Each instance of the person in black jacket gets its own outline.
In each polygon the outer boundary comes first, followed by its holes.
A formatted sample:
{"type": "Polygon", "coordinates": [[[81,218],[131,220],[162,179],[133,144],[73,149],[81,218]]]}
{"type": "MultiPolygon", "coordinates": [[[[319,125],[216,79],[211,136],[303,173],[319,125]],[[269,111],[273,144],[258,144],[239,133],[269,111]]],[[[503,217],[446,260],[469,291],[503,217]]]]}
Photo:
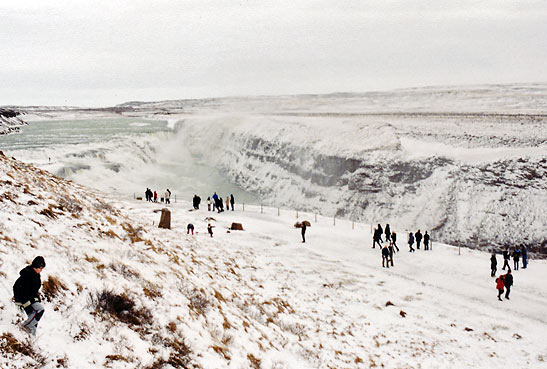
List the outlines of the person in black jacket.
{"type": "Polygon", "coordinates": [[[376,228],[374,231],[373,238],[373,247],[371,248],[375,248],[376,243],[377,243],[381,251],[382,247],[381,243],[381,236],[382,232],[380,229],[376,228]]]}
{"type": "Polygon", "coordinates": [[[22,324],[22,329],[35,336],[38,323],[44,313],[44,309],[40,302],[38,294],[41,284],[40,274],[45,267],[45,259],[41,256],[37,256],[32,262],[32,264],[27,266],[20,271],[20,276],[16,281],[13,287],[14,296],[14,300],[16,304],[24,309],[28,317],[22,324]]]}
{"type": "Polygon", "coordinates": [[[509,300],[510,299],[509,296],[511,287],[513,284],[513,277],[511,273],[511,270],[508,270],[508,271],[504,278],[505,287],[506,289],[505,298],[509,300]]]}
{"type": "Polygon", "coordinates": [[[391,233],[389,224],[386,224],[385,231],[384,231],[386,238],[386,242],[389,242],[390,240],[391,233]]]}
{"type": "Polygon", "coordinates": [[[386,267],[385,263],[386,265],[387,263],[387,268],[389,268],[390,257],[390,253],[388,248],[387,245],[384,245],[384,246],[381,251],[382,251],[382,267],[386,267]]]}
{"type": "Polygon", "coordinates": [[[426,231],[424,235],[424,250],[429,250],[429,246],[430,236],[427,231],[426,231]]]}
{"type": "Polygon", "coordinates": [[[415,248],[420,249],[420,245],[422,238],[422,232],[421,234],[420,229],[418,229],[418,230],[415,234],[415,238],[417,247],[415,248]]]}
{"type": "Polygon", "coordinates": [[[302,238],[302,243],[305,243],[305,237],[306,229],[307,227],[305,222],[302,222],[301,232],[302,238]]]}
{"type": "Polygon", "coordinates": [[[397,237],[396,232],[392,232],[391,235],[391,242],[397,251],[398,252],[400,251],[397,245],[396,244],[397,237]]]}
{"type": "Polygon", "coordinates": [[[410,248],[409,252],[415,252],[415,249],[412,247],[414,243],[414,234],[411,232],[409,232],[408,240],[409,248],[410,248]]]}
{"type": "Polygon", "coordinates": [[[491,260],[491,277],[494,277],[496,273],[497,269],[497,261],[495,253],[492,253],[490,260],[491,260]]]}
{"type": "Polygon", "coordinates": [[[233,194],[231,194],[230,197],[231,210],[234,211],[234,207],[235,201],[233,194]]]}

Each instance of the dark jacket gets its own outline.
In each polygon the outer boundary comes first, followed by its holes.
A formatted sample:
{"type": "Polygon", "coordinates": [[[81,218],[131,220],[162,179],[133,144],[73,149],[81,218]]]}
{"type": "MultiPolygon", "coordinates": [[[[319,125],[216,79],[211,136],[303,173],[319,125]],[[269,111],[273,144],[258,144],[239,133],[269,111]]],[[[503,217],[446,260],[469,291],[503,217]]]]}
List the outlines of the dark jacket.
{"type": "Polygon", "coordinates": [[[504,283],[506,287],[511,287],[513,284],[513,278],[512,274],[506,274],[504,278],[504,283]]]}
{"type": "Polygon", "coordinates": [[[385,229],[385,233],[386,235],[390,235],[391,233],[389,224],[387,225],[386,225],[385,229]]]}
{"type": "Polygon", "coordinates": [[[510,259],[509,252],[508,250],[504,250],[503,252],[503,256],[504,260],[508,260],[510,259]]]}
{"type": "Polygon", "coordinates": [[[41,286],[41,281],[40,274],[35,272],[31,265],[29,265],[20,271],[20,277],[16,281],[13,287],[14,293],[14,300],[19,303],[25,303],[30,300],[37,299],[34,301],[39,301],[38,292],[41,286]]]}
{"type": "Polygon", "coordinates": [[[513,259],[517,261],[520,259],[520,250],[518,249],[514,251],[512,255],[513,259]]]}
{"type": "Polygon", "coordinates": [[[235,203],[234,196],[232,195],[230,195],[230,203],[233,205],[235,203]]]}
{"type": "Polygon", "coordinates": [[[306,231],[307,226],[306,225],[303,221],[302,225],[301,230],[302,235],[304,235],[306,231]]]}
{"type": "Polygon", "coordinates": [[[411,233],[409,233],[409,238],[408,242],[411,246],[414,242],[414,235],[411,233]]]}
{"type": "Polygon", "coordinates": [[[390,255],[389,249],[386,247],[385,246],[382,250],[382,256],[385,257],[389,257],[390,255]]]}
{"type": "Polygon", "coordinates": [[[526,259],[527,257],[527,250],[525,246],[524,245],[521,249],[521,254],[524,260],[525,257],[526,259]]]}
{"type": "Polygon", "coordinates": [[[427,232],[424,236],[424,244],[428,244],[430,239],[430,236],[427,232]]]}
{"type": "Polygon", "coordinates": [[[397,238],[397,237],[396,233],[392,233],[391,235],[391,239],[393,243],[395,243],[397,238]]]}
{"type": "Polygon", "coordinates": [[[421,242],[422,238],[422,236],[421,232],[416,232],[415,235],[415,239],[417,243],[421,242]]]}
{"type": "Polygon", "coordinates": [[[493,268],[497,266],[497,259],[495,255],[492,255],[490,261],[491,259],[491,268],[493,268]]]}

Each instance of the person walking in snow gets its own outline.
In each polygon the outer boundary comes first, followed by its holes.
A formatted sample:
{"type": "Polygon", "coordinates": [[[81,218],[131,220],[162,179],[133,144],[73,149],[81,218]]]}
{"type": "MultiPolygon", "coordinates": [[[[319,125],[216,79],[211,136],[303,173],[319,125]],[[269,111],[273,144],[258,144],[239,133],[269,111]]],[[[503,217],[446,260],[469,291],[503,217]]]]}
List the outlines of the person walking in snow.
{"type": "Polygon", "coordinates": [[[391,263],[392,268],[394,266],[393,261],[394,252],[393,243],[390,243],[388,247],[389,253],[389,259],[391,263]]]}
{"type": "Polygon", "coordinates": [[[512,257],[513,257],[514,265],[514,270],[518,270],[519,268],[520,254],[521,256],[520,248],[517,246],[513,252],[512,257]]]}
{"type": "Polygon", "coordinates": [[[381,232],[378,228],[374,230],[373,239],[373,247],[371,248],[375,248],[375,246],[377,243],[381,251],[382,247],[381,243],[381,232]]]}
{"type": "Polygon", "coordinates": [[[509,296],[511,288],[511,287],[513,284],[513,277],[511,273],[511,270],[508,270],[506,275],[504,277],[504,284],[506,289],[505,298],[509,300],[510,299],[509,296]]]}
{"type": "Polygon", "coordinates": [[[14,296],[14,300],[17,305],[24,309],[28,317],[22,324],[22,329],[35,336],[38,323],[44,314],[44,308],[41,304],[38,294],[41,284],[40,274],[46,266],[44,258],[41,256],[37,256],[32,262],[32,263],[20,271],[20,276],[16,281],[13,287],[14,296]]]}
{"type": "Polygon", "coordinates": [[[230,209],[230,197],[228,196],[226,196],[226,211],[229,211],[230,209]]]}
{"type": "Polygon", "coordinates": [[[301,232],[302,238],[302,243],[305,243],[305,235],[307,227],[305,222],[302,222],[301,232]]]}
{"type": "Polygon", "coordinates": [[[494,277],[496,273],[497,269],[497,261],[495,253],[493,252],[490,259],[491,263],[491,277],[494,277]]]}
{"type": "Polygon", "coordinates": [[[157,191],[154,190],[153,197],[154,201],[153,199],[153,202],[157,203],[157,191]]]}
{"type": "Polygon", "coordinates": [[[417,248],[418,249],[420,249],[420,244],[422,240],[423,237],[421,231],[420,233],[420,229],[417,229],[419,230],[415,233],[415,237],[417,248]]]}
{"type": "Polygon", "coordinates": [[[415,249],[413,248],[414,240],[414,235],[411,231],[409,234],[408,240],[409,248],[410,248],[409,252],[415,252],[415,249]]]}
{"type": "Polygon", "coordinates": [[[169,189],[167,189],[164,195],[165,197],[165,204],[170,204],[170,200],[171,192],[169,189]]]}
{"type": "Polygon", "coordinates": [[[201,199],[196,193],[193,198],[193,207],[196,211],[197,210],[199,209],[200,201],[201,203],[201,199]]]}
{"type": "Polygon", "coordinates": [[[504,264],[502,270],[505,270],[506,266],[509,270],[511,269],[509,265],[509,258],[510,260],[509,252],[507,248],[505,248],[505,249],[502,253],[504,261],[504,264]]]}
{"type": "Polygon", "coordinates": [[[382,236],[384,231],[383,230],[382,226],[379,223],[377,227],[377,228],[379,236],[379,240],[382,244],[383,242],[382,236]]]}
{"type": "Polygon", "coordinates": [[[527,267],[527,250],[525,246],[526,245],[521,245],[521,253],[522,259],[523,269],[526,269],[527,267]]]}
{"type": "Polygon", "coordinates": [[[386,238],[386,242],[389,242],[390,241],[390,237],[391,233],[389,224],[386,224],[385,231],[384,231],[386,238]]]}
{"type": "Polygon", "coordinates": [[[216,192],[215,191],[212,197],[212,200],[213,204],[212,211],[216,211],[214,210],[217,209],[219,213],[220,211],[220,210],[218,206],[218,196],[216,192]]]}
{"type": "MultiPolygon", "coordinates": [[[[207,197],[207,205],[208,211],[211,211],[211,198],[209,197],[207,197]]],[[[213,210],[214,212],[214,209],[213,210]]]]}
{"type": "Polygon", "coordinates": [[[501,301],[502,301],[501,297],[504,291],[504,277],[505,276],[501,275],[496,279],[496,288],[498,291],[498,300],[501,301]]]}
{"type": "Polygon", "coordinates": [[[430,236],[427,231],[426,231],[424,235],[424,250],[429,250],[429,246],[430,236]]]}
{"type": "Polygon", "coordinates": [[[213,226],[209,223],[207,227],[207,230],[210,235],[210,237],[213,237],[213,226]]]}
{"type": "Polygon", "coordinates": [[[400,251],[397,245],[396,244],[397,237],[396,232],[392,232],[391,235],[391,244],[394,246],[398,253],[400,251]]]}
{"type": "Polygon", "coordinates": [[[219,213],[224,211],[224,202],[222,198],[220,196],[218,200],[218,204],[217,206],[219,210],[219,213]]]}
{"type": "Polygon", "coordinates": [[[382,267],[386,267],[385,263],[386,265],[387,263],[387,268],[389,268],[389,251],[386,244],[384,246],[381,251],[382,253],[382,267]]]}
{"type": "Polygon", "coordinates": [[[190,223],[187,226],[187,233],[188,235],[191,231],[192,235],[194,235],[194,225],[190,223]]]}
{"type": "Polygon", "coordinates": [[[230,197],[231,210],[234,211],[234,207],[235,201],[233,194],[231,194],[230,197]]]}

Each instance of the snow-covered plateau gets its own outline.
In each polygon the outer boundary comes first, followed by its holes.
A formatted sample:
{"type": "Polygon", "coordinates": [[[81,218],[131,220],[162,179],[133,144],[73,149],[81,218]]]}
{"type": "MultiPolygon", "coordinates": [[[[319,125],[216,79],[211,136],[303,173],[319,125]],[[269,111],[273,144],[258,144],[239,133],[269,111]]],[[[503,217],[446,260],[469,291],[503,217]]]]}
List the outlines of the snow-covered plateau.
{"type": "Polygon", "coordinates": [[[10,109],[0,108],[0,135],[10,134],[11,133],[18,132],[20,126],[27,124],[19,117],[20,113],[19,111],[10,109]]]}
{"type": "MultiPolygon", "coordinates": [[[[189,203],[180,201],[167,206],[171,213],[171,230],[156,227],[164,205],[110,196],[59,177],[0,153],[0,368],[278,368],[545,368],[547,357],[545,307],[547,303],[547,261],[531,259],[527,269],[513,272],[515,281],[510,300],[497,301],[494,278],[490,277],[488,252],[433,243],[433,250],[409,253],[400,231],[400,253],[395,254],[394,267],[382,268],[379,250],[370,248],[370,225],[308,214],[274,208],[236,205],[236,210],[216,214],[202,208],[194,212],[189,203]],[[12,288],[19,271],[37,255],[45,256],[46,267],[42,273],[44,315],[33,338],[18,327],[25,315],[11,302],[12,288]],[[303,244],[294,222],[305,219],[312,222],[303,244]],[[242,223],[244,231],[227,231],[232,222],[242,223]],[[193,223],[197,234],[187,235],[186,224],[193,223]],[[208,223],[215,225],[213,239],[205,231],[208,223]]],[[[396,143],[390,131],[382,127],[384,142],[366,144],[384,147],[396,143]]]]}

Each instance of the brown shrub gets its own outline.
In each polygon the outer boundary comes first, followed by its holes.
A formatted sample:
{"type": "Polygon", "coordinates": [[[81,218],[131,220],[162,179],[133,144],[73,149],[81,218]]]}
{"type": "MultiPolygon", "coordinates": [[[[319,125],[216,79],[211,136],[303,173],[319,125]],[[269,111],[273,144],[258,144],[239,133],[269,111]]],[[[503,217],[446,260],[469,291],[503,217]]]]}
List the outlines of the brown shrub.
{"type": "Polygon", "coordinates": [[[47,278],[49,279],[43,283],[43,286],[42,291],[46,300],[50,302],[59,294],[59,292],[67,289],[66,285],[65,285],[55,276],[51,275],[47,278]]]}
{"type": "Polygon", "coordinates": [[[204,294],[199,291],[195,289],[187,293],[187,296],[190,302],[189,301],[188,307],[193,311],[199,315],[205,316],[205,313],[211,303],[204,297],[204,294]]]}
{"type": "Polygon", "coordinates": [[[184,341],[185,340],[173,339],[169,340],[161,339],[161,343],[167,348],[171,351],[167,359],[161,358],[157,359],[152,365],[145,369],[157,369],[162,368],[167,365],[176,368],[192,368],[190,354],[191,356],[191,351],[184,341]]]}
{"type": "Polygon", "coordinates": [[[99,313],[105,314],[127,324],[139,326],[152,324],[152,315],[149,309],[142,307],[137,309],[134,301],[126,293],[118,294],[115,293],[111,290],[103,290],[94,294],[90,293],[91,304],[95,309],[99,313]]]}
{"type": "Polygon", "coordinates": [[[99,261],[96,257],[92,256],[90,256],[86,254],[84,259],[88,262],[93,263],[95,263],[99,261]]]}
{"type": "Polygon", "coordinates": [[[228,351],[227,347],[215,345],[210,347],[218,354],[223,356],[226,360],[230,360],[231,358],[228,353],[228,351]]]}
{"type": "Polygon", "coordinates": [[[132,243],[144,241],[141,237],[142,227],[140,227],[134,228],[131,224],[127,223],[122,223],[121,225],[124,230],[125,230],[127,234],[127,238],[129,238],[131,242],[132,243]]]}
{"type": "Polygon", "coordinates": [[[0,351],[4,357],[11,357],[15,358],[17,355],[21,355],[26,356],[34,360],[36,367],[43,367],[46,363],[46,358],[40,354],[35,351],[33,346],[28,342],[21,342],[16,339],[11,333],[3,333],[0,337],[0,351]]]}
{"type": "Polygon", "coordinates": [[[162,296],[162,291],[160,287],[154,284],[148,283],[144,288],[143,286],[143,291],[146,296],[153,300],[162,296]]]}

